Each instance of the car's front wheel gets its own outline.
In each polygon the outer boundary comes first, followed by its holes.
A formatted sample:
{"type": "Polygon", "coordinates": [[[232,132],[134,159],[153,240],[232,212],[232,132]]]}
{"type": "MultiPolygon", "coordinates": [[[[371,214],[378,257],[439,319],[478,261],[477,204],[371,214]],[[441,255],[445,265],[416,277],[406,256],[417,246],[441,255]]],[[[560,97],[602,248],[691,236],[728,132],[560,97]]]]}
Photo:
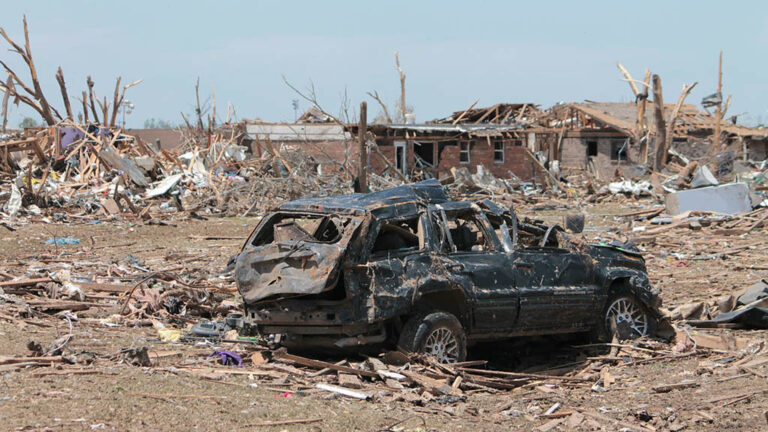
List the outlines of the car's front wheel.
{"type": "Polygon", "coordinates": [[[612,297],[607,303],[603,313],[601,326],[603,339],[609,340],[613,336],[614,332],[621,340],[634,339],[647,336],[652,336],[655,334],[656,322],[648,309],[633,296],[624,294],[612,297]]]}
{"type": "Polygon", "coordinates": [[[401,349],[411,352],[428,354],[441,363],[454,363],[466,360],[467,338],[462,325],[454,315],[446,312],[420,313],[412,317],[406,322],[400,335],[398,344],[401,349]]]}

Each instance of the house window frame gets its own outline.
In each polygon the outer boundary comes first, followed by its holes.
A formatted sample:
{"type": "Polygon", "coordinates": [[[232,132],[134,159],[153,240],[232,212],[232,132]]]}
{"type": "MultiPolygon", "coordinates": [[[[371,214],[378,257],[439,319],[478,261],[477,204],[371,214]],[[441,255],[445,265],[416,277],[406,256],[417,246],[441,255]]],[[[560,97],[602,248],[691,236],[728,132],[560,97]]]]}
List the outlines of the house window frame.
{"type": "Polygon", "coordinates": [[[588,158],[591,157],[597,157],[599,154],[599,144],[597,140],[590,139],[585,141],[586,143],[586,154],[588,158]],[[595,152],[590,152],[590,147],[592,147],[593,145],[594,151],[595,152]],[[595,154],[590,154],[593,153],[595,154]]]}
{"type": "Polygon", "coordinates": [[[610,160],[613,162],[624,162],[628,161],[628,146],[627,140],[621,139],[613,139],[609,142],[611,143],[610,154],[610,160]],[[621,150],[622,147],[624,147],[623,158],[621,150]]]}
{"type": "Polygon", "coordinates": [[[407,141],[400,140],[396,140],[394,143],[394,149],[395,169],[399,171],[403,175],[407,176],[408,166],[407,168],[408,150],[408,145],[407,141]],[[398,156],[398,150],[403,152],[398,156]]]}
{"type": "Polygon", "coordinates": [[[505,163],[506,143],[503,141],[494,141],[493,144],[494,148],[493,149],[493,161],[497,164],[501,164],[505,163]],[[501,155],[500,160],[496,155],[501,155]],[[500,148],[497,147],[500,146],[500,148]]]}
{"type": "Polygon", "coordinates": [[[471,148],[473,143],[472,139],[468,141],[459,141],[459,160],[460,164],[465,165],[471,164],[471,148]],[[466,155],[466,160],[462,160],[464,155],[466,155]]]}

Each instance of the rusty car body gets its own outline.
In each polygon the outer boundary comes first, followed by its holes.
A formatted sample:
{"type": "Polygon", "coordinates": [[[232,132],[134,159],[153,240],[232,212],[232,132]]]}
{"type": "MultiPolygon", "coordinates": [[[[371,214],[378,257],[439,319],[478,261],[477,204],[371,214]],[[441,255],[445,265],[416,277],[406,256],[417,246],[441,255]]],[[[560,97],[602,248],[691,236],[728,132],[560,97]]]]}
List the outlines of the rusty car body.
{"type": "Polygon", "coordinates": [[[408,350],[429,352],[445,363],[464,360],[468,343],[518,336],[592,331],[604,335],[614,323],[624,329],[628,337],[650,335],[659,316],[660,294],[651,288],[643,257],[634,251],[601,244],[587,244],[572,240],[561,228],[526,219],[520,220],[512,209],[505,209],[490,201],[451,201],[438,181],[430,180],[373,193],[302,199],[282,204],[262,219],[236,257],[235,276],[244,304],[247,329],[288,347],[349,347],[387,342],[408,350]]]}

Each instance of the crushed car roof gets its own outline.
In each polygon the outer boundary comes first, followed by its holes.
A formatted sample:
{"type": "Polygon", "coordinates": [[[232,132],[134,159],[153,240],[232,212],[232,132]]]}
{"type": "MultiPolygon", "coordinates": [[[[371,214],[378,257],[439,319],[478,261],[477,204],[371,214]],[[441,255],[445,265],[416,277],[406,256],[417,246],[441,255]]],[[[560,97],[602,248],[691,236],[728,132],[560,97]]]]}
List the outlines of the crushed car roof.
{"type": "Polygon", "coordinates": [[[345,214],[362,214],[371,213],[377,217],[389,217],[408,216],[418,213],[419,209],[426,205],[444,203],[450,201],[441,184],[436,180],[432,179],[371,193],[364,194],[360,193],[320,198],[305,198],[282,204],[276,210],[281,211],[300,211],[345,214]]]}

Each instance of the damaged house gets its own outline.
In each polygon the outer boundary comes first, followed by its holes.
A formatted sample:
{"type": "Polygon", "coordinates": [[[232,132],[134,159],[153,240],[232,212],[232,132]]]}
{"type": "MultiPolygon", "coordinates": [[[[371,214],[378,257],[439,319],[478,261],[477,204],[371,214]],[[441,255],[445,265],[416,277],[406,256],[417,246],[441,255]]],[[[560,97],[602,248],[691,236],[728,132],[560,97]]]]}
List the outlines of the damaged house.
{"type": "MultiPolygon", "coordinates": [[[[528,130],[540,112],[534,104],[498,104],[491,107],[457,111],[448,117],[421,124],[379,124],[369,125],[368,129],[375,139],[376,149],[370,159],[371,171],[379,174],[393,168],[408,178],[414,176],[439,178],[450,175],[451,169],[465,167],[473,171],[478,165],[498,177],[510,178],[511,174],[526,181],[542,174],[543,168],[532,156],[531,150],[535,148],[536,134],[528,130]]],[[[353,134],[358,134],[358,127],[351,124],[350,129],[353,134]]]]}
{"type": "MultiPolygon", "coordinates": [[[[612,177],[617,168],[647,163],[654,158],[648,154],[653,150],[653,138],[657,132],[652,109],[639,111],[635,103],[619,103],[586,101],[582,103],[570,103],[557,105],[551,108],[547,125],[562,135],[554,155],[560,162],[561,168],[585,169],[603,178],[612,177]]],[[[708,113],[700,111],[693,105],[681,105],[672,131],[671,148],[692,159],[698,159],[711,153],[711,141],[715,128],[715,118],[708,113]]],[[[734,148],[748,158],[761,160],[766,158],[766,138],[768,132],[765,128],[754,129],[723,121],[721,127],[726,148],[734,148]]],[[[671,121],[674,105],[665,105],[664,114],[666,125],[671,121]]]]}
{"type": "Polygon", "coordinates": [[[330,174],[356,154],[356,149],[352,142],[352,136],[343,126],[335,122],[315,109],[310,109],[305,113],[294,123],[272,123],[257,121],[245,121],[242,125],[243,138],[241,144],[249,148],[255,157],[260,157],[266,153],[274,154],[279,153],[303,152],[310,155],[317,162],[318,174],[330,174]]]}

